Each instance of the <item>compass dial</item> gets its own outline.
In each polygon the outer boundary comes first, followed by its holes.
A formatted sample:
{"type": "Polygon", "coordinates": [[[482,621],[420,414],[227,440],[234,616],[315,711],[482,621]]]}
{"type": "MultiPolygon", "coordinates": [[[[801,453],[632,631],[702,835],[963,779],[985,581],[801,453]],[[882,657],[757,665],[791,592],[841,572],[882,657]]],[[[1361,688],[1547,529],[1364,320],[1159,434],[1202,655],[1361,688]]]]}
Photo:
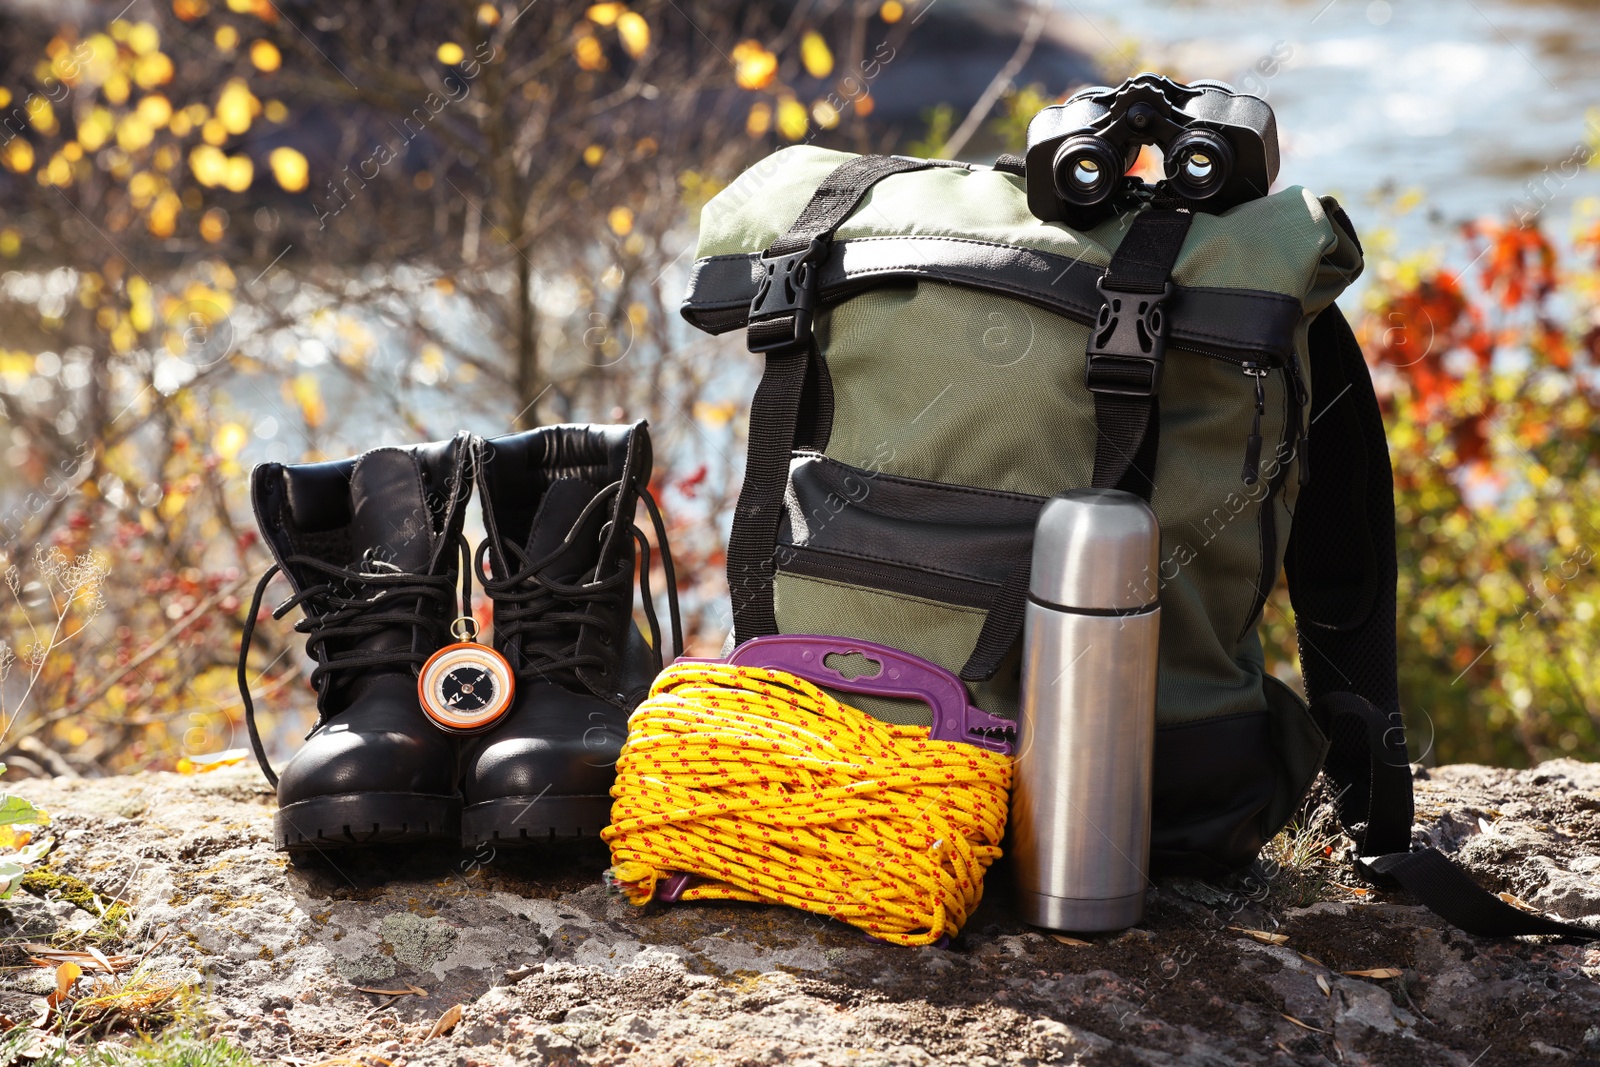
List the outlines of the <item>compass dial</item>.
{"type": "Polygon", "coordinates": [[[419,699],[425,713],[442,730],[459,733],[475,733],[488,728],[502,717],[509,708],[514,689],[514,677],[505,659],[488,646],[467,642],[448,646],[434,654],[425,665],[419,677],[419,699]]]}

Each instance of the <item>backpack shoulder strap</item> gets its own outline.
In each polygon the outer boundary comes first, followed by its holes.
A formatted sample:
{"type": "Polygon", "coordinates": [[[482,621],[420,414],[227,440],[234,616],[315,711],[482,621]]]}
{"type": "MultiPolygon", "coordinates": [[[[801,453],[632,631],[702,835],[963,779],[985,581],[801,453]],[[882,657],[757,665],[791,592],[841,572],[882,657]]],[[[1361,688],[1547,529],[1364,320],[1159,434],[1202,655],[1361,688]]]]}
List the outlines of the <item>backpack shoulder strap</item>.
{"type": "Polygon", "coordinates": [[[751,402],[746,469],[734,516],[727,554],[727,573],[736,642],[777,632],[773,586],[775,549],[789,467],[808,379],[816,374],[815,346],[812,330],[820,269],[829,257],[835,232],[877,182],[891,175],[949,163],[892,156],[856,156],[829,173],[787,231],[763,252],[760,263],[763,273],[750,310],[747,331],[748,349],[765,355],[765,371],[751,402]]]}
{"type": "Polygon", "coordinates": [[[1316,454],[1316,476],[1301,490],[1285,563],[1299,633],[1302,668],[1311,709],[1331,742],[1324,769],[1339,792],[1339,818],[1360,850],[1359,871],[1377,884],[1399,884],[1424,906],[1466,932],[1487,937],[1546,934],[1586,939],[1600,938],[1600,929],[1559,921],[1517,909],[1476,884],[1462,868],[1435,847],[1411,851],[1412,782],[1399,703],[1396,645],[1396,559],[1392,471],[1378,402],[1357,339],[1337,307],[1329,307],[1313,322],[1309,334],[1313,403],[1306,447],[1316,454]]]}

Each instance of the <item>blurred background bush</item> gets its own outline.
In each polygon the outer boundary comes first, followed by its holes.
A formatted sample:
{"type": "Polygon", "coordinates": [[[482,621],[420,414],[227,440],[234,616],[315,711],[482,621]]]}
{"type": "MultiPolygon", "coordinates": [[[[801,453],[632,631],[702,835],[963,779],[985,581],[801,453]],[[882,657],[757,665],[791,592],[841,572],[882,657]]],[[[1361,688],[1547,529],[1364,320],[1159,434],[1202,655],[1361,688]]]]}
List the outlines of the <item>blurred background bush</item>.
{"type": "MultiPolygon", "coordinates": [[[[1021,144],[1028,116],[1079,85],[1156,69],[1180,78],[1223,77],[1270,98],[1285,132],[1285,179],[1345,197],[1368,245],[1368,276],[1350,297],[1390,418],[1400,516],[1402,679],[1415,759],[1523,764],[1554,754],[1600,755],[1595,371],[1600,358],[1600,210],[1591,158],[1600,144],[1582,6],[1503,3],[1480,11],[1483,26],[1440,17],[1441,0],[1392,9],[1388,3],[1037,3],[1008,0],[858,0],[443,3],[186,0],[58,4],[0,1],[0,542],[0,687],[9,775],[191,768],[244,743],[233,677],[244,585],[268,564],[249,512],[245,478],[253,462],[318,460],[467,429],[490,435],[551,421],[649,418],[693,649],[714,650],[727,624],[721,552],[742,456],[744,407],[758,368],[736,339],[702,337],[677,318],[699,207],[752,160],[789,142],[986,160],[1021,144]]],[[[315,714],[288,625],[258,629],[250,677],[281,753],[315,714]]],[[[1277,591],[1264,630],[1274,671],[1296,675],[1288,597],[1277,591]]]]}

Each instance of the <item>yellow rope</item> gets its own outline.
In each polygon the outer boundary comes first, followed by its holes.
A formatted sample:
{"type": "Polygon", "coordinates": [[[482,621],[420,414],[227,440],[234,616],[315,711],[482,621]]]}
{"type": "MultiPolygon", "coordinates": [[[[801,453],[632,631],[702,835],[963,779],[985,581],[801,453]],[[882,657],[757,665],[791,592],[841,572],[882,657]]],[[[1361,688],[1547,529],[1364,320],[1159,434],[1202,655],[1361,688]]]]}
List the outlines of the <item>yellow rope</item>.
{"type": "Polygon", "coordinates": [[[680,664],[664,670],[632,717],[617,769],[610,825],[601,835],[611,848],[613,878],[633,904],[644,905],[667,872],[685,872],[703,879],[682,893],[682,900],[719,899],[784,904],[841,919],[893,944],[924,945],[957,932],[981,898],[983,873],[1001,854],[1012,758],[963,743],[929,740],[926,727],[888,725],[838,701],[802,679],[778,670],[711,664],[680,664]]]}

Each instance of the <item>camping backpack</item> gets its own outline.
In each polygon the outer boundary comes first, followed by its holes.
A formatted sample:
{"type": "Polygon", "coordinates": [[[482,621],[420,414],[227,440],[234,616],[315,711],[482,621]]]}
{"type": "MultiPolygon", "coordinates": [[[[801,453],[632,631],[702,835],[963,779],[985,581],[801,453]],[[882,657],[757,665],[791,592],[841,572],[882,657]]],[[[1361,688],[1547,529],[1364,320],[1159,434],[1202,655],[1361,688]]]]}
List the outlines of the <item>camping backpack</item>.
{"type": "MultiPolygon", "coordinates": [[[[1396,681],[1394,513],[1390,464],[1377,400],[1358,343],[1333,301],[1362,271],[1361,244],[1340,205],[1294,186],[1214,214],[1154,203],[1080,229],[1032,213],[1021,159],[1005,156],[995,167],[791,146],[755,165],[706,204],[683,316],[710,334],[741,330],[766,367],[751,404],[746,469],[726,557],[736,643],[770,633],[819,633],[889,644],[959,673],[977,706],[1008,719],[1017,716],[1020,636],[1035,518],[1047,497],[1076,486],[1127,488],[1148,499],[1162,527],[1160,572],[1150,576],[1161,606],[1151,870],[1221,876],[1248,867],[1325,770],[1339,791],[1340,815],[1374,879],[1397,880],[1455,924],[1481,934],[1594,933],[1515,910],[1476,886],[1437,850],[1410,852],[1411,780],[1396,681]],[[1287,569],[1308,701],[1266,670],[1256,627],[1281,569],[1287,569]]],[[[855,700],[865,710],[894,722],[928,721],[921,705],[855,700]]]]}

